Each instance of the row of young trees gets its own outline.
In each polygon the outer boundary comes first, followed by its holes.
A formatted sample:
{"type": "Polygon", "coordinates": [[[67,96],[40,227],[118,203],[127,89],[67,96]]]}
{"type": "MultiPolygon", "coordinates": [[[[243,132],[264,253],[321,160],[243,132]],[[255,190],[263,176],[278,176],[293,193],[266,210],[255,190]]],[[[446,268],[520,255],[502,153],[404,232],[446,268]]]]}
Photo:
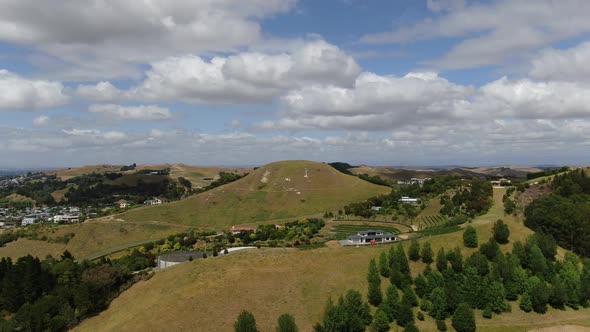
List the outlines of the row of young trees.
{"type": "MultiPolygon", "coordinates": [[[[234,324],[234,328],[235,332],[259,332],[256,321],[254,316],[251,312],[244,310],[238,316],[234,324]]],[[[291,314],[286,313],[279,316],[277,322],[276,332],[298,332],[298,328],[294,318],[291,314]]]]}
{"type": "MultiPolygon", "coordinates": [[[[548,306],[560,309],[567,307],[577,308],[590,305],[590,259],[582,260],[574,254],[568,253],[563,261],[556,260],[556,243],[551,237],[541,234],[532,235],[524,243],[515,241],[511,252],[503,253],[500,247],[508,243],[510,233],[506,224],[499,219],[494,226],[493,236],[486,242],[479,245],[479,249],[467,257],[463,257],[462,249],[458,247],[451,250],[439,249],[434,256],[431,244],[412,241],[408,249],[408,257],[402,244],[390,248],[389,252],[382,252],[378,260],[373,259],[369,262],[367,299],[366,303],[357,291],[351,290],[335,304],[328,300],[323,322],[316,324],[315,331],[363,331],[368,325],[375,331],[388,331],[392,321],[410,331],[416,331],[415,319],[423,320],[426,312],[435,319],[439,330],[446,330],[445,320],[450,317],[452,326],[458,331],[475,331],[475,321],[473,309],[480,309],[484,318],[512,310],[512,303],[516,303],[525,312],[546,313],[548,306]],[[414,261],[421,260],[428,265],[417,277],[412,277],[409,260],[414,261]],[[382,278],[389,278],[390,284],[383,295],[382,278]],[[369,304],[378,308],[372,317],[369,304]],[[416,306],[420,310],[415,314],[416,306]]],[[[468,247],[477,247],[477,231],[469,226],[464,233],[464,244],[468,247]]]]}

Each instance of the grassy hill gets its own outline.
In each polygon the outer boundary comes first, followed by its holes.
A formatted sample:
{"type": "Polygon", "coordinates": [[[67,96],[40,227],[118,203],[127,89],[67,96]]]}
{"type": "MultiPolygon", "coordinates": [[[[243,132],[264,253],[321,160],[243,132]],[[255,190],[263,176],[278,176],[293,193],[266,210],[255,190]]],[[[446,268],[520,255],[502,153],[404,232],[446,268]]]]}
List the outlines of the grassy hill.
{"type": "Polygon", "coordinates": [[[273,220],[298,217],[337,210],[350,202],[361,201],[376,195],[388,193],[391,188],[378,186],[349,175],[343,174],[326,164],[306,161],[282,161],[263,166],[251,172],[248,176],[229,184],[184,200],[163,205],[132,210],[117,217],[126,221],[139,222],[151,221],[196,226],[201,228],[218,229],[240,224],[254,224],[273,220]]]}
{"type": "MultiPolygon", "coordinates": [[[[388,250],[388,246],[358,247],[334,247],[311,250],[281,249],[264,249],[247,251],[192,262],[155,273],[153,278],[135,285],[112,302],[109,308],[98,316],[85,321],[75,330],[80,331],[115,330],[134,331],[193,330],[196,325],[200,331],[231,331],[233,322],[241,310],[246,309],[254,312],[260,331],[274,331],[277,316],[286,312],[293,314],[301,331],[311,331],[313,324],[320,320],[328,296],[335,298],[350,288],[355,288],[365,294],[367,289],[366,276],[369,258],[377,257],[381,251],[388,250]]],[[[511,313],[505,313],[491,320],[483,319],[480,312],[475,313],[479,331],[527,331],[534,328],[567,324],[590,326],[589,309],[559,311],[551,308],[547,314],[525,313],[513,305],[511,313]]],[[[494,205],[489,213],[476,219],[472,224],[478,231],[480,239],[486,239],[491,235],[493,223],[502,216],[511,229],[511,243],[517,240],[523,240],[532,232],[517,219],[503,215],[502,195],[506,192],[504,188],[494,189],[494,205]]],[[[462,244],[462,231],[449,234],[421,238],[419,242],[430,241],[435,252],[441,247],[452,248],[462,244]]],[[[435,331],[435,323],[427,314],[425,322],[417,321],[418,327],[423,331],[435,331]]],[[[414,275],[424,269],[424,263],[410,263],[414,275]]],[[[463,256],[470,254],[474,249],[463,248],[463,256]]],[[[501,250],[511,250],[512,245],[507,244],[501,250]]],[[[382,280],[383,289],[390,283],[386,280],[382,280]]],[[[557,254],[563,256],[563,249],[557,254]]]]}
{"type": "Polygon", "coordinates": [[[451,175],[469,177],[478,176],[478,174],[469,170],[458,168],[446,170],[418,169],[405,169],[390,167],[381,167],[359,166],[348,170],[354,174],[367,174],[371,176],[379,176],[382,178],[395,181],[402,180],[408,180],[412,178],[430,178],[438,176],[451,175]]]}

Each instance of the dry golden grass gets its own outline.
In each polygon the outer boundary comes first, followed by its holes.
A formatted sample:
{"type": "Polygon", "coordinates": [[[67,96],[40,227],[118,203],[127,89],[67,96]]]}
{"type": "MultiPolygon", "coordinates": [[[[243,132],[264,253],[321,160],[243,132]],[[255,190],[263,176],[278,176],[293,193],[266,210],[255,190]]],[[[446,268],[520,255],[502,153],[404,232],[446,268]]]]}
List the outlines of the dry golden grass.
{"type": "Polygon", "coordinates": [[[98,220],[78,224],[47,228],[39,234],[39,238],[44,235],[50,238],[56,238],[73,232],[75,236],[66,244],[54,244],[43,241],[20,239],[0,248],[0,256],[16,258],[29,254],[43,258],[49,254],[54,255],[62,252],[67,249],[77,258],[83,258],[89,255],[112,248],[140,241],[161,239],[169,234],[186,230],[186,228],[181,226],[161,224],[138,224],[115,221],[98,220]]]}
{"type": "Polygon", "coordinates": [[[131,210],[118,216],[123,220],[137,222],[153,221],[195,226],[199,228],[218,230],[241,224],[257,224],[280,219],[293,218],[336,210],[351,202],[362,201],[370,197],[390,192],[390,188],[372,184],[353,176],[344,175],[326,164],[304,161],[286,161],[274,163],[261,167],[242,179],[189,198],[184,200],[162,205],[131,210]]]}
{"type": "MultiPolygon", "coordinates": [[[[366,293],[366,276],[368,261],[372,258],[377,258],[381,251],[388,250],[389,246],[353,247],[331,246],[314,250],[272,249],[251,250],[189,263],[157,272],[153,278],[135,285],[112,302],[110,308],[98,316],[82,322],[76,331],[195,331],[232,331],[232,324],[241,310],[247,309],[254,313],[261,331],[272,331],[279,315],[286,312],[293,314],[301,331],[312,331],[312,325],[321,319],[326,301],[329,296],[336,298],[350,288],[366,293]]],[[[551,310],[547,315],[524,313],[513,303],[513,312],[496,316],[491,320],[482,319],[480,311],[476,314],[479,331],[524,331],[534,328],[560,325],[564,324],[590,326],[590,310],[566,311],[551,310]]],[[[494,189],[494,206],[489,213],[471,223],[478,231],[480,242],[485,241],[491,234],[492,224],[501,217],[508,223],[511,231],[511,241],[523,240],[532,233],[518,219],[503,216],[502,198],[505,189],[494,189]]],[[[458,246],[462,247],[462,232],[421,238],[421,242],[430,241],[436,251],[441,246],[449,249],[458,246]]],[[[436,331],[434,321],[428,316],[425,322],[416,322],[422,331],[436,331]]],[[[424,269],[423,263],[411,263],[412,273],[417,274],[424,269]]],[[[391,331],[403,331],[400,327],[393,325],[391,331]]],[[[463,248],[465,256],[474,250],[463,248]]],[[[505,251],[511,248],[509,244],[502,246],[505,251]]],[[[389,284],[387,280],[383,280],[383,289],[389,284]]],[[[448,321],[449,332],[453,330],[448,321]]]]}

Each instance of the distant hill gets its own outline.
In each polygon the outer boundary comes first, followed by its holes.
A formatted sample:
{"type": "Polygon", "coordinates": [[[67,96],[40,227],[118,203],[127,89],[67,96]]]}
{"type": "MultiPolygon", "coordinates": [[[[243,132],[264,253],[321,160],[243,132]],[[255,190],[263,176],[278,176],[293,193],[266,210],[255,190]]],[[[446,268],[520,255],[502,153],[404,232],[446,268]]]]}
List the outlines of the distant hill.
{"type": "Polygon", "coordinates": [[[115,173],[132,174],[139,171],[146,170],[161,170],[170,169],[170,178],[177,179],[182,176],[190,181],[195,188],[208,186],[212,181],[216,179],[220,171],[242,174],[249,172],[251,168],[240,168],[238,167],[230,168],[210,166],[193,166],[180,163],[174,164],[137,165],[135,168],[121,171],[127,165],[92,165],[77,167],[57,169],[45,172],[46,174],[55,175],[63,181],[82,175],[94,173],[115,173]]]}
{"type": "Polygon", "coordinates": [[[150,221],[197,226],[204,228],[218,229],[240,224],[254,224],[272,220],[297,217],[337,210],[350,202],[361,201],[376,195],[388,193],[390,188],[371,184],[356,177],[343,174],[327,164],[307,161],[283,161],[269,164],[258,168],[245,177],[239,180],[178,202],[132,210],[116,217],[124,220],[138,222],[150,221]]]}
{"type": "Polygon", "coordinates": [[[364,165],[348,169],[354,174],[367,174],[373,176],[377,175],[382,178],[395,181],[402,180],[407,180],[413,178],[431,178],[436,176],[451,175],[470,177],[478,176],[481,174],[465,169],[459,168],[438,170],[432,169],[406,169],[390,167],[373,167],[364,165]]]}

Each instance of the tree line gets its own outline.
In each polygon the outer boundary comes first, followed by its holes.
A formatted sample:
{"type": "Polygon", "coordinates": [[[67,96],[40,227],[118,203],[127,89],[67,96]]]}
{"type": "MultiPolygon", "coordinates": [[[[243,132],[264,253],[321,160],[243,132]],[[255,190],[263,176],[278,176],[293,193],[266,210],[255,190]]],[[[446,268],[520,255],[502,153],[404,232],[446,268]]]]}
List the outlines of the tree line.
{"type": "Polygon", "coordinates": [[[556,175],[550,186],[553,192],[547,196],[537,199],[525,208],[525,225],[535,231],[550,235],[556,239],[558,244],[584,257],[590,257],[590,241],[586,240],[590,237],[590,178],[582,168],[562,175],[556,175]]]}
{"type": "Polygon", "coordinates": [[[586,307],[590,306],[590,259],[582,260],[572,252],[567,253],[564,260],[556,260],[556,243],[550,235],[534,234],[524,242],[517,241],[513,243],[511,253],[500,249],[509,243],[510,229],[501,219],[495,223],[492,238],[479,244],[476,228],[468,227],[464,232],[464,247],[478,247],[477,251],[464,258],[461,247],[450,249],[440,248],[435,254],[429,242],[411,241],[407,253],[400,243],[369,262],[367,277],[367,300],[363,299],[358,291],[350,290],[335,302],[328,298],[323,320],[315,325],[315,332],[364,331],[367,327],[374,331],[388,331],[393,321],[407,331],[417,331],[416,320],[424,320],[426,313],[434,319],[439,330],[444,331],[449,318],[452,326],[459,332],[476,330],[474,309],[482,309],[482,317],[488,319],[512,310],[513,305],[517,305],[525,312],[545,313],[549,306],[559,309],[586,307]],[[416,277],[412,276],[409,261],[423,261],[427,266],[416,277]],[[389,279],[389,284],[383,293],[382,284],[384,278],[389,279]],[[370,305],[377,308],[372,316],[370,305]]]}

